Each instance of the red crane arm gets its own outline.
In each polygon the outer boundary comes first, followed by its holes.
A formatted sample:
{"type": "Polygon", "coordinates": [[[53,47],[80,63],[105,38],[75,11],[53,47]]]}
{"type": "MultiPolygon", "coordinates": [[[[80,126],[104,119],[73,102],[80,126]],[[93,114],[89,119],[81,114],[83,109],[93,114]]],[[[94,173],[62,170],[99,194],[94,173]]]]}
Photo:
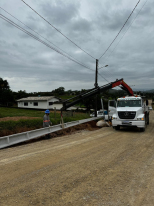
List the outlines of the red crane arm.
{"type": "Polygon", "coordinates": [[[115,82],[112,84],[112,88],[117,86],[122,85],[122,89],[123,89],[129,93],[129,95],[134,96],[133,90],[122,80],[118,80],[120,81],[115,82]]]}
{"type": "Polygon", "coordinates": [[[117,86],[121,85],[121,88],[128,92],[130,94],[128,95],[134,96],[133,93],[132,89],[122,80],[124,79],[119,79],[121,80],[117,80],[114,82],[109,83],[101,87],[91,89],[91,90],[84,92],[86,93],[81,94],[69,99],[65,100],[65,102],[63,102],[63,106],[62,110],[65,110],[70,107],[78,103],[84,99],[85,99],[100,93],[117,86]],[[70,101],[72,102],[69,102],[70,101]]]}

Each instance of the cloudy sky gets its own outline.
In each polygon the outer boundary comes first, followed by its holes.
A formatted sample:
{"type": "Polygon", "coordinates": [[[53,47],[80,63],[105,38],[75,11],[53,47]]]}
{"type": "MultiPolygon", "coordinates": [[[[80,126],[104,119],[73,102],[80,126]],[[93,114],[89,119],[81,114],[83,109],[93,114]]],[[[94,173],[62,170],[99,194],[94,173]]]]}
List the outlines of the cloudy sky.
{"type": "Polygon", "coordinates": [[[94,0],[38,0],[24,0],[29,5],[61,32],[58,32],[27,6],[20,0],[0,0],[0,17],[4,16],[25,29],[47,44],[69,57],[67,58],[29,36],[16,28],[12,25],[0,18],[0,77],[8,80],[10,86],[13,91],[26,90],[27,92],[44,91],[50,91],[62,86],[67,90],[72,89],[72,90],[89,89],[94,87],[95,75],[96,59],[99,59],[99,67],[104,67],[99,70],[98,83],[101,86],[117,79],[121,78],[134,89],[154,89],[154,1],[152,0],[94,0]],[[114,42],[113,41],[130,15],[137,3],[139,3],[126,24],[114,42]],[[72,43],[60,33],[62,33],[74,42],[78,47],[72,43]],[[70,58],[86,66],[86,68],[69,59],[70,58]],[[14,18],[20,19],[20,22],[14,18]],[[102,66],[108,65],[107,68],[102,66]]]}

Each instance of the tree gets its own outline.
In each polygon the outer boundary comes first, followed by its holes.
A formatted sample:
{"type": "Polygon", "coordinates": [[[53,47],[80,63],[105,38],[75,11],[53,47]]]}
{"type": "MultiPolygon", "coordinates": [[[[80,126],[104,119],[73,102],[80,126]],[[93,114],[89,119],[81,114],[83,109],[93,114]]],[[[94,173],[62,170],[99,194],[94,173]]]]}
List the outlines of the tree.
{"type": "Polygon", "coordinates": [[[0,78],[0,91],[7,90],[11,89],[10,88],[9,83],[8,84],[7,80],[2,80],[4,79],[0,78]]]}
{"type": "Polygon", "coordinates": [[[54,90],[53,91],[54,94],[61,95],[65,94],[65,88],[64,87],[60,87],[54,90]]]}
{"type": "Polygon", "coordinates": [[[13,93],[10,88],[9,83],[8,84],[7,80],[2,80],[4,79],[0,78],[0,104],[5,106],[9,106],[13,104],[14,102],[14,98],[13,93]]]}
{"type": "Polygon", "coordinates": [[[69,94],[67,95],[72,95],[73,93],[73,91],[71,90],[67,90],[65,93],[69,94]]]}
{"type": "Polygon", "coordinates": [[[25,90],[20,90],[17,92],[13,92],[15,97],[15,100],[22,99],[20,98],[25,98],[29,96],[28,92],[27,94],[25,90]]]}

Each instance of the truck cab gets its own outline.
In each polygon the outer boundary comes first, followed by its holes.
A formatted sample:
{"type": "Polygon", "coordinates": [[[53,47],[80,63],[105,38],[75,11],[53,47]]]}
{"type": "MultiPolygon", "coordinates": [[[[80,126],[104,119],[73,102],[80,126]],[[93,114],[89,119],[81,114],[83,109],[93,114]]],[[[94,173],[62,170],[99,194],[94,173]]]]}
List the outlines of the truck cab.
{"type": "Polygon", "coordinates": [[[120,129],[120,126],[125,127],[136,127],[140,128],[141,131],[144,131],[147,124],[149,124],[149,111],[147,103],[145,104],[141,96],[126,96],[126,97],[122,97],[117,99],[116,105],[115,112],[112,116],[112,125],[116,130],[120,129]]]}

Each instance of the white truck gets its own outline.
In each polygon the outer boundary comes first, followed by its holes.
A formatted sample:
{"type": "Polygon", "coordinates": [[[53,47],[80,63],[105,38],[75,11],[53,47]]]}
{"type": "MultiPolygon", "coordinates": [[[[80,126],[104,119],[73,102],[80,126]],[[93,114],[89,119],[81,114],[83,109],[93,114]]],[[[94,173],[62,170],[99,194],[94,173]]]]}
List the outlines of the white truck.
{"type": "Polygon", "coordinates": [[[108,110],[109,119],[112,119],[112,126],[117,130],[119,130],[121,126],[124,127],[136,127],[140,128],[140,131],[145,131],[145,127],[149,124],[149,115],[150,111],[148,105],[148,101],[147,99],[145,103],[142,97],[137,95],[135,96],[128,96],[116,99],[118,100],[116,101],[112,101],[114,100],[109,101],[109,108],[108,106],[109,112],[108,110]]]}

